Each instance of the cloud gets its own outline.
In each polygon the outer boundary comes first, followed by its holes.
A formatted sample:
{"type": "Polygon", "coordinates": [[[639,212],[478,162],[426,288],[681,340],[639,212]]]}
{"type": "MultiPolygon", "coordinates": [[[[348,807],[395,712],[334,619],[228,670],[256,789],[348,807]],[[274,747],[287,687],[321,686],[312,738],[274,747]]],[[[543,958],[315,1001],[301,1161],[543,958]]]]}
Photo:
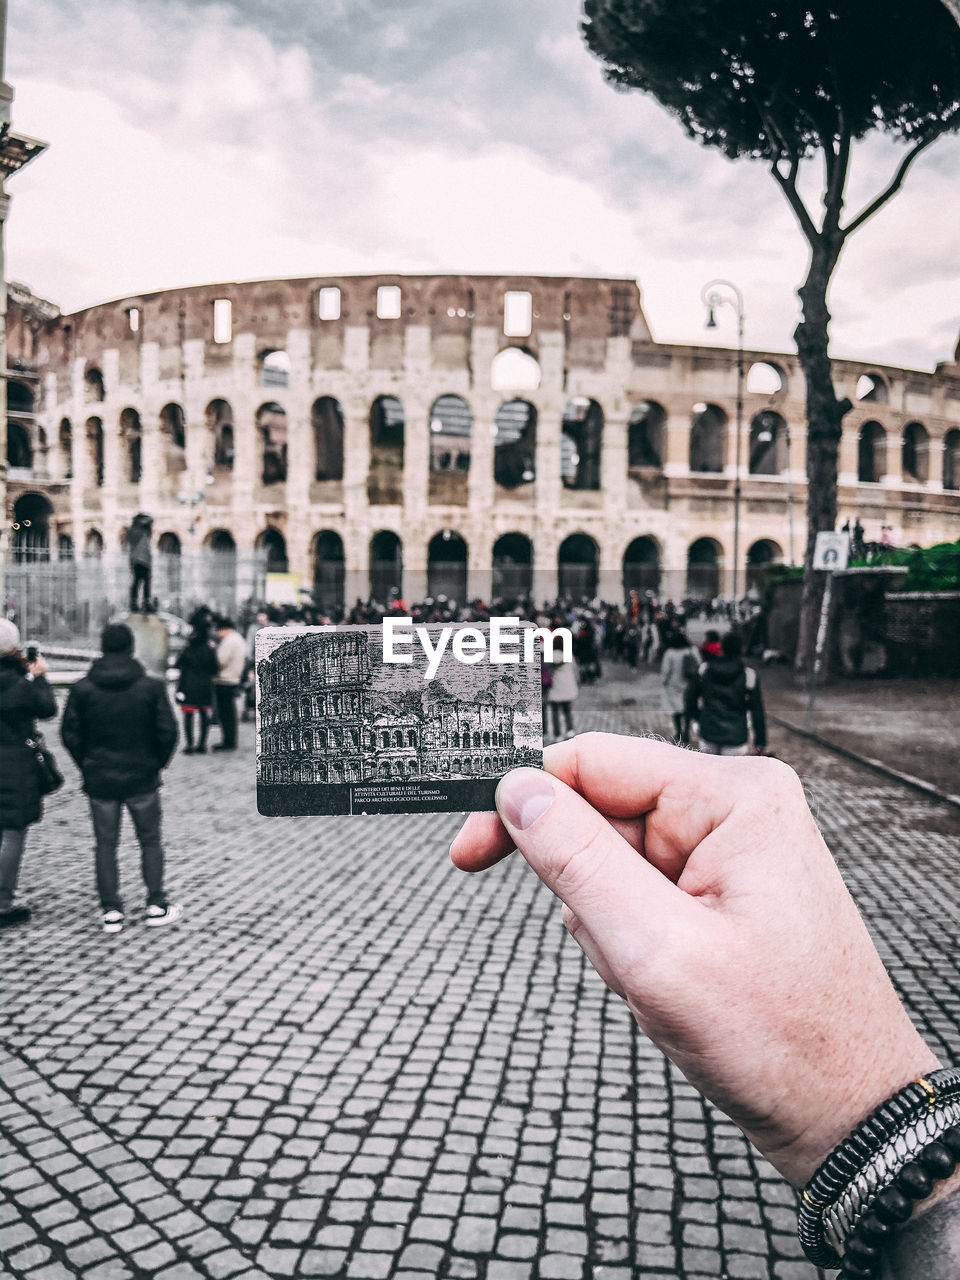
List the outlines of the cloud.
{"type": "MultiPolygon", "coordinates": [[[[14,203],[8,230],[10,271],[68,310],[111,297],[208,280],[372,271],[452,271],[634,275],[641,284],[652,329],[662,341],[702,341],[701,285],[716,275],[735,279],[747,298],[747,343],[789,351],[807,251],[790,211],[762,164],[732,163],[687,139],[676,122],[643,95],[614,93],[579,38],[579,0],[488,0],[482,7],[453,0],[285,0],[285,4],[104,0],[94,7],[65,0],[37,0],[10,13],[9,74],[17,89],[15,128],[50,140],[50,151],[10,182],[14,203]]],[[[834,351],[849,354],[902,352],[926,366],[949,356],[954,344],[960,237],[955,211],[960,180],[960,143],[953,137],[922,156],[894,204],[850,240],[833,288],[834,351]]],[[[895,149],[883,142],[866,145],[854,173],[850,209],[883,185],[895,165],[895,149]]]]}

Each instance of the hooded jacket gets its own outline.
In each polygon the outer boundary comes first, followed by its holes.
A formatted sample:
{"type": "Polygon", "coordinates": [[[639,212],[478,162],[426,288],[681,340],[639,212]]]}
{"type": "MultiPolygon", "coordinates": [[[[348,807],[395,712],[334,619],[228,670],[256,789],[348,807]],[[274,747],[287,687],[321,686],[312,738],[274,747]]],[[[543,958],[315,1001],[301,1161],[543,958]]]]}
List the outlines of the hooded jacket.
{"type": "Polygon", "coordinates": [[[102,799],[123,799],[155,790],[160,784],[160,771],[169,761],[177,742],[177,726],[163,680],[146,675],[143,666],[129,654],[107,654],[93,663],[88,674],[71,688],[61,727],[62,740],[83,774],[83,788],[90,797],[102,799]]]}
{"type": "Polygon", "coordinates": [[[755,744],[758,750],[766,749],[766,729],[763,702],[756,672],[739,658],[720,657],[703,664],[688,687],[686,703],[687,715],[699,722],[701,739],[717,746],[741,746],[749,741],[748,716],[752,725],[755,744]]]}
{"type": "Polygon", "coordinates": [[[34,753],[26,747],[25,740],[36,736],[36,718],[49,719],[57,713],[53,690],[43,676],[29,680],[23,663],[18,655],[5,655],[0,658],[0,827],[21,830],[41,818],[42,806],[34,753]]]}

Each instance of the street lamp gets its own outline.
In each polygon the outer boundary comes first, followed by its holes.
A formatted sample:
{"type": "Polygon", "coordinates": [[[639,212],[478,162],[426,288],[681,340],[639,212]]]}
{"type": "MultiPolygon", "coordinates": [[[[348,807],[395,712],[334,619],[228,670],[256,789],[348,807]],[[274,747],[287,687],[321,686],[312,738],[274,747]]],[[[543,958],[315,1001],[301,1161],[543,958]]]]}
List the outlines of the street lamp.
{"type": "Polygon", "coordinates": [[[717,328],[716,309],[722,306],[728,306],[735,310],[737,317],[738,350],[734,490],[733,569],[732,589],[734,617],[737,611],[741,485],[741,442],[743,411],[744,371],[744,302],[742,293],[736,285],[727,280],[717,279],[707,283],[701,290],[701,299],[707,309],[706,328],[717,328]]]}

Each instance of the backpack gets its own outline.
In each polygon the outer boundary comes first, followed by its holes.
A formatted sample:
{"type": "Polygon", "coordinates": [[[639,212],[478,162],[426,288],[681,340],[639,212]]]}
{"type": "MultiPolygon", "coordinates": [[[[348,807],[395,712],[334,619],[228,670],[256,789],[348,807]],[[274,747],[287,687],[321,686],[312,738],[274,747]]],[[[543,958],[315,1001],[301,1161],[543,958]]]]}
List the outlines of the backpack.
{"type": "Polygon", "coordinates": [[[691,652],[687,651],[684,655],[682,663],[681,672],[683,679],[687,681],[691,680],[697,675],[700,664],[698,657],[691,652]]]}

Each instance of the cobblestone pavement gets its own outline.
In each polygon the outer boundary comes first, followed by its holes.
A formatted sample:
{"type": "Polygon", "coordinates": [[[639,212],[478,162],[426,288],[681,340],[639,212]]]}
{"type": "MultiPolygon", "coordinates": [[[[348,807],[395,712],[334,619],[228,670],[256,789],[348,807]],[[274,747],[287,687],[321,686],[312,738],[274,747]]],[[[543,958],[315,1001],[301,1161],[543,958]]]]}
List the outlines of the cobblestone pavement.
{"type": "MultiPolygon", "coordinates": [[[[798,1256],[793,1193],[726,1120],[705,1104],[640,1033],[565,935],[555,903],[517,858],[474,878],[457,873],[446,857],[457,816],[265,820],[254,812],[252,730],[237,757],[176,758],[164,792],[170,889],[186,904],[183,920],[168,930],[146,930],[137,919],[115,938],[101,934],[93,891],[89,819],[73,772],[29,837],[21,883],[35,920],[2,938],[4,1204],[1,1241],[7,1275],[35,1280],[247,1280],[414,1277],[484,1280],[622,1280],[642,1276],[711,1280],[812,1280],[816,1273],[798,1256]]],[[[803,774],[819,820],[917,1022],[948,1061],[960,1059],[960,991],[955,948],[960,911],[957,817],[922,798],[782,733],[771,745],[803,774]]],[[[583,692],[577,707],[580,728],[662,731],[656,677],[628,677],[583,692]]],[[[125,830],[122,863],[130,909],[140,894],[135,846],[125,830]]]]}

